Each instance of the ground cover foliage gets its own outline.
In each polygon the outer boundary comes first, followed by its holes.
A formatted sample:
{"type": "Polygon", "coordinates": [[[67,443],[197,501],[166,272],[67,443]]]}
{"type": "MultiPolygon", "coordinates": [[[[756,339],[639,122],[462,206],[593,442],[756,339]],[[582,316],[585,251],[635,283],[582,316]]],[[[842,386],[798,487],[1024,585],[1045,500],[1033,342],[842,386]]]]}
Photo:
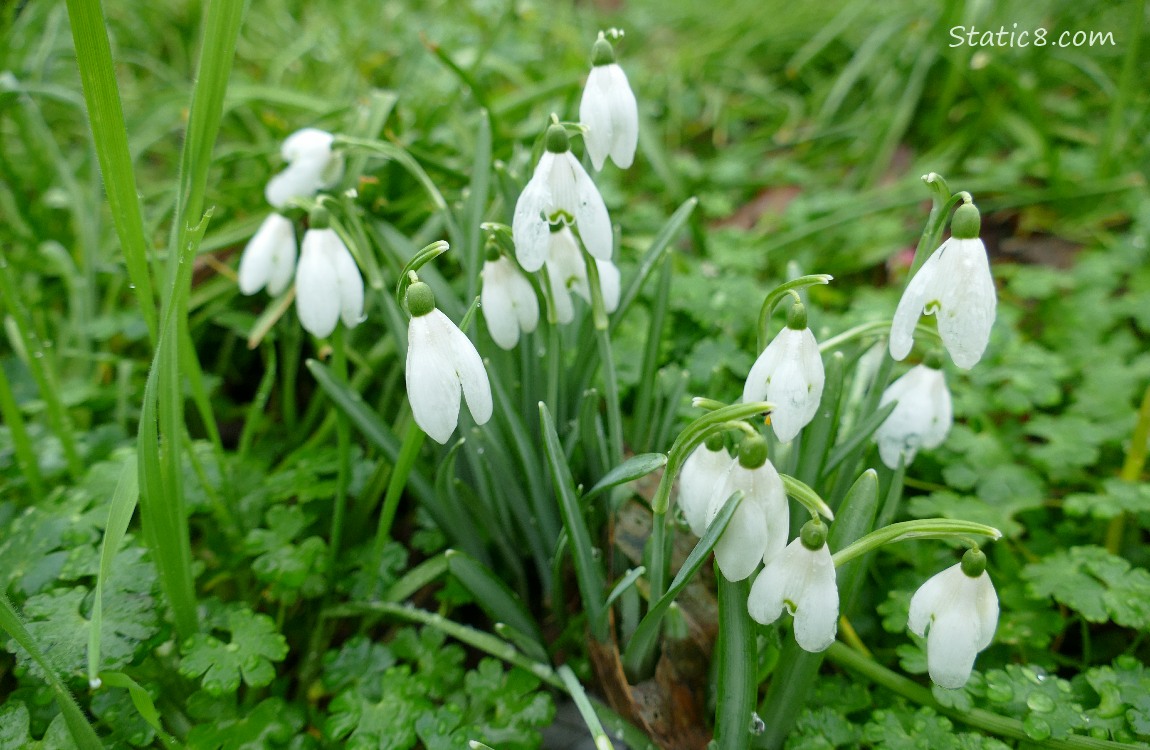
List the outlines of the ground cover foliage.
{"type": "MultiPolygon", "coordinates": [[[[575,701],[601,747],[619,732],[628,746],[841,748],[1144,747],[1150,742],[1150,553],[1150,491],[1144,466],[1150,427],[1150,210],[1144,8],[1140,3],[832,3],[619,4],[298,2],[172,3],[155,8],[72,0],[6,5],[0,13],[0,367],[0,749],[84,747],[286,748],[540,747],[558,702],[575,701]],[[997,318],[983,359],[969,372],[944,363],[955,419],[944,444],[890,470],[872,445],[879,384],[908,368],[867,354],[890,328],[875,325],[823,355],[836,405],[816,453],[813,423],[794,445],[780,445],[754,409],[723,418],[768,436],[771,460],[834,507],[830,549],[846,548],[849,500],[869,490],[891,522],[979,522],[1003,534],[983,547],[1002,608],[996,634],[962,689],[931,686],[924,639],[906,634],[911,597],[924,581],[960,560],[956,539],[890,544],[839,569],[843,591],[839,640],[818,658],[796,649],[790,618],[762,626],[746,616],[747,587],[712,572],[708,554],[737,507],[729,502],[699,543],[657,486],[684,456],[675,439],[705,414],[692,396],[734,405],[763,345],[758,310],[772,289],[808,273],[835,277],[798,290],[818,341],[892,318],[931,208],[930,171],[975,197],[998,294],[997,318]],[[476,300],[488,240],[507,251],[514,207],[541,154],[551,115],[574,124],[597,32],[625,28],[614,46],[640,106],[636,164],[592,173],[613,220],[622,299],[612,314],[576,297],[570,325],[542,323],[510,352],[495,346],[476,300]],[[268,213],[263,186],[284,167],[280,143],[304,126],[336,133],[347,164],[326,205],[366,279],[365,321],[320,340],[301,330],[290,294],[241,296],[235,279],[240,253],[268,213]],[[452,248],[416,270],[443,312],[475,342],[491,376],[494,416],[483,426],[465,416],[446,447],[422,438],[405,391],[408,310],[396,289],[414,255],[442,239],[452,248]],[[952,27],[1114,31],[1113,47],[953,47],[952,27]],[[102,79],[98,39],[106,33],[111,54],[102,79]],[[127,137],[117,151],[117,96],[127,137]]],[[[926,330],[908,364],[942,350],[926,330]]],[[[572,126],[571,149],[591,168],[572,126]]]]}

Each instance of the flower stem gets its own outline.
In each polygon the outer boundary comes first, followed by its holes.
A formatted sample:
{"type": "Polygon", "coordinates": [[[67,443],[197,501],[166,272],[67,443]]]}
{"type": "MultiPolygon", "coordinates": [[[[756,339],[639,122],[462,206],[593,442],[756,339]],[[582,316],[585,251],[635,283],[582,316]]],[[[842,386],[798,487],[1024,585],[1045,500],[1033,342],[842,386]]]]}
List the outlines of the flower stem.
{"type": "Polygon", "coordinates": [[[612,460],[617,463],[621,463],[623,459],[623,443],[622,424],[617,377],[610,340],[609,321],[604,303],[597,265],[584,247],[584,258],[586,266],[588,283],[592,300],[592,313],[604,383],[604,395],[607,407],[608,441],[612,460]]]}
{"type": "MultiPolygon", "coordinates": [[[[329,563],[328,570],[329,582],[334,583],[336,574],[336,563],[342,542],[344,519],[346,511],[348,486],[350,477],[350,426],[345,413],[341,410],[336,411],[336,421],[338,467],[329,548],[329,563]]],[[[347,362],[344,327],[338,324],[332,336],[332,372],[341,384],[347,385],[347,362]]]]}
{"type": "MultiPolygon", "coordinates": [[[[1144,395],[1128,450],[1119,476],[1123,481],[1132,483],[1137,482],[1142,473],[1147,457],[1148,441],[1150,441],[1150,387],[1148,387],[1144,395]]],[[[1128,513],[1124,512],[1111,519],[1106,535],[1105,546],[1112,554],[1119,554],[1125,534],[1128,513]]]]}
{"type": "Polygon", "coordinates": [[[382,558],[384,549],[390,538],[390,531],[409,475],[424,441],[425,434],[413,420],[409,424],[389,479],[377,529],[373,550],[373,558],[378,561],[382,558]]]}
{"type": "Polygon", "coordinates": [[[754,629],[747,608],[750,580],[746,579],[736,582],[728,581],[715,566],[718,591],[719,623],[719,663],[718,694],[721,698],[716,719],[716,745],[719,750],[743,750],[750,747],[752,714],[757,687],[756,682],[757,655],[754,629]]]}

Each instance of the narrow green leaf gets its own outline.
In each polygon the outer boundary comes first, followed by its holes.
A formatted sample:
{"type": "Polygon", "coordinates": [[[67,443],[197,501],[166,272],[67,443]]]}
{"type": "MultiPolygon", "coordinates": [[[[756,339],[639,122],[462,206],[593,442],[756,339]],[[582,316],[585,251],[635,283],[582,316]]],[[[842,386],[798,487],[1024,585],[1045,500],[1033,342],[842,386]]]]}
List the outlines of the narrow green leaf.
{"type": "Polygon", "coordinates": [[[111,501],[103,538],[89,633],[88,662],[88,676],[90,684],[95,681],[99,672],[103,613],[103,592],[105,584],[112,572],[112,564],[125,535],[139,498],[139,474],[136,457],[132,455],[124,464],[111,501]]]}
{"type": "Polygon", "coordinates": [[[446,557],[441,554],[426,560],[407,572],[389,588],[384,597],[388,602],[402,602],[449,571],[446,557]]]}
{"type": "Polygon", "coordinates": [[[654,647],[660,631],[660,623],[669,606],[701,567],[725,530],[743,497],[743,493],[740,489],[730,496],[685,561],[663,596],[649,608],[648,613],[640,622],[633,636],[626,646],[622,657],[625,670],[632,678],[645,672],[647,668],[646,661],[652,658],[655,652],[654,647]]]}
{"type": "Polygon", "coordinates": [[[718,659],[719,663],[718,694],[723,697],[719,702],[716,720],[716,745],[719,750],[745,750],[750,747],[752,715],[757,688],[756,675],[758,661],[754,627],[747,608],[747,600],[750,589],[750,578],[732,583],[716,569],[718,588],[719,630],[718,659]]]}
{"type": "Polygon", "coordinates": [[[476,138],[475,155],[472,164],[472,177],[466,201],[462,213],[462,228],[465,242],[462,248],[463,263],[468,279],[466,299],[474,298],[477,294],[481,267],[484,260],[483,249],[483,233],[481,226],[490,191],[492,152],[492,129],[490,117],[485,106],[480,110],[476,138]]]}
{"type": "Polygon", "coordinates": [[[612,331],[625,316],[627,311],[638,297],[645,283],[670,247],[672,241],[677,237],[690,217],[698,203],[698,198],[692,197],[686,200],[665,223],[641,259],[637,272],[622,294],[616,311],[611,318],[612,331]]]}
{"type": "Polygon", "coordinates": [[[103,745],[54,667],[27,630],[5,592],[0,592],[0,628],[7,632],[18,645],[25,649],[41,668],[53,692],[64,716],[70,735],[80,750],[103,750],[103,745]]]}
{"type": "Polygon", "coordinates": [[[631,570],[617,583],[608,596],[606,602],[606,607],[610,608],[618,598],[624,594],[629,589],[646,573],[646,567],[640,566],[631,570]]]}
{"type": "Polygon", "coordinates": [[[99,675],[101,681],[104,685],[128,690],[130,699],[140,715],[157,733],[166,748],[182,748],[183,746],[164,730],[160,715],[147,691],[128,675],[118,672],[104,672],[99,675]]]}
{"type": "Polygon", "coordinates": [[[576,495],[569,468],[550,413],[544,403],[540,402],[539,407],[541,431],[546,454],[565,527],[571,542],[577,581],[593,635],[602,642],[607,640],[606,620],[602,615],[605,604],[603,575],[600,569],[580,504],[576,495]]]}
{"type": "Polygon", "coordinates": [[[543,638],[535,619],[518,596],[497,576],[488,568],[464,553],[456,550],[448,550],[445,554],[450,572],[475,596],[476,602],[493,621],[502,622],[533,639],[542,651],[543,638]]]}
{"type": "Polygon", "coordinates": [[[580,682],[568,665],[563,665],[558,668],[557,673],[564,684],[565,688],[575,703],[594,740],[597,750],[615,750],[580,682]]]}
{"type": "Polygon", "coordinates": [[[615,467],[600,479],[583,497],[585,503],[603,491],[621,484],[641,478],[666,465],[668,460],[666,455],[661,453],[646,453],[633,456],[615,467]]]}

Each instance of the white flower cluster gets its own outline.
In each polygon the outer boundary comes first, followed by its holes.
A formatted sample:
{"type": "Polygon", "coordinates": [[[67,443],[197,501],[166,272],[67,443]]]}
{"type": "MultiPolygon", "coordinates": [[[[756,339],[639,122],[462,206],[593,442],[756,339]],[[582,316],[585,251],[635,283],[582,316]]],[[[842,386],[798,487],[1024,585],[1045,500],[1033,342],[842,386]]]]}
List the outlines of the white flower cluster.
{"type": "Polygon", "coordinates": [[[307,128],[294,133],[285,140],[281,152],[288,166],[269,181],[265,190],[266,199],[277,210],[267,217],[245,248],[238,271],[240,293],[251,295],[266,287],[270,295],[278,296],[288,289],[294,276],[296,280],[296,305],[301,324],[308,332],[322,339],[331,335],[340,319],[350,329],[364,319],[364,291],[362,277],[351,253],[335,231],[325,224],[323,211],[316,211],[304,236],[297,267],[297,247],[294,223],[279,212],[295,200],[312,198],[321,190],[333,187],[342,176],[343,160],[332,149],[334,135],[317,129],[307,128]]]}

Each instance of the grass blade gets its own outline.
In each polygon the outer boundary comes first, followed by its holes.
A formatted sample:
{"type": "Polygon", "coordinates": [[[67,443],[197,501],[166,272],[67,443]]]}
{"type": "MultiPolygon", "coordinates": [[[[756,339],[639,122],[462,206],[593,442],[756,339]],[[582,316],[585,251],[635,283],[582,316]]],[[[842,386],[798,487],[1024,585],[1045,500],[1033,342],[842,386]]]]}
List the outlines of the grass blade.
{"type": "Polygon", "coordinates": [[[645,453],[633,456],[609,471],[583,497],[584,504],[598,494],[606,490],[621,484],[641,478],[666,465],[668,458],[664,453],[645,453]]]}
{"type": "Polygon", "coordinates": [[[558,668],[557,673],[571,697],[588,728],[594,740],[597,750],[615,750],[602,725],[579,680],[566,664],[558,668]]]}
{"type": "Polygon", "coordinates": [[[578,499],[576,495],[570,471],[550,413],[544,403],[539,402],[541,431],[546,454],[565,527],[570,539],[578,584],[592,633],[600,641],[606,641],[608,636],[607,623],[605,615],[604,580],[593,547],[589,531],[578,499]]]}
{"type": "Polygon", "coordinates": [[[475,596],[476,602],[493,621],[505,623],[530,639],[536,649],[527,655],[546,661],[546,652],[543,646],[543,638],[535,619],[518,596],[498,577],[488,568],[459,550],[449,550],[445,553],[450,572],[475,596]]]}
{"type": "Polygon", "coordinates": [[[756,690],[757,655],[754,628],[747,607],[750,584],[750,578],[735,582],[729,581],[716,569],[718,587],[719,625],[719,664],[718,695],[723,696],[719,703],[716,724],[716,745],[719,750],[745,750],[750,747],[752,714],[756,690]]]}
{"type": "Polygon", "coordinates": [[[88,676],[90,684],[97,685],[100,660],[104,586],[112,572],[112,563],[125,535],[139,498],[139,475],[136,457],[132,455],[124,464],[111,501],[103,538],[91,618],[88,649],[88,676]]]}

